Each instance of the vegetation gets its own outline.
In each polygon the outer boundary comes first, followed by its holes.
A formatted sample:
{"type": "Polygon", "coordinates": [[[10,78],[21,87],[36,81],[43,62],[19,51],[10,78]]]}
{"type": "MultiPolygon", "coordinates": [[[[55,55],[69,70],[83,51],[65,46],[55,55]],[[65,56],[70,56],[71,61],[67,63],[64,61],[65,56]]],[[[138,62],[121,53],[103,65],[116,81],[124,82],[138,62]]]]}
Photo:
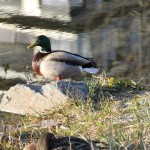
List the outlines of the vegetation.
{"type": "Polygon", "coordinates": [[[145,95],[141,96],[135,93],[130,99],[122,100],[122,96],[119,100],[114,99],[113,95],[114,89],[117,93],[116,89],[121,91],[126,89],[129,93],[134,90],[146,90],[145,88],[132,80],[117,80],[113,78],[106,78],[104,73],[103,76],[99,76],[91,79],[92,80],[86,80],[89,90],[88,101],[77,101],[79,100],[68,101],[66,105],[55,108],[50,110],[46,110],[45,113],[34,116],[20,116],[19,123],[13,121],[10,127],[10,117],[8,124],[6,121],[3,125],[4,129],[3,134],[1,141],[1,147],[6,150],[9,149],[22,149],[24,144],[30,143],[31,141],[35,141],[42,133],[47,132],[51,132],[58,136],[75,136],[83,138],[87,140],[97,140],[106,144],[102,145],[110,148],[109,149],[116,150],[114,149],[144,150],[150,146],[150,119],[149,100],[145,95]],[[109,97],[104,95],[110,90],[111,93],[109,97]],[[46,125],[41,126],[41,122],[46,125]],[[9,127],[9,132],[6,131],[9,127]]]}
{"type": "Polygon", "coordinates": [[[7,72],[10,67],[9,63],[5,64],[2,64],[3,69],[5,73],[5,77],[6,79],[7,72]]]}

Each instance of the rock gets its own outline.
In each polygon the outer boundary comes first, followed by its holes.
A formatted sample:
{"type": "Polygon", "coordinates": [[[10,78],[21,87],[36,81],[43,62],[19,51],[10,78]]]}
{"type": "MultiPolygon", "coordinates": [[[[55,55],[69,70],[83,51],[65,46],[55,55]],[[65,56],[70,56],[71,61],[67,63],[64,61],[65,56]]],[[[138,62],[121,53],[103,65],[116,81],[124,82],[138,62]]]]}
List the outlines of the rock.
{"type": "Polygon", "coordinates": [[[88,92],[87,88],[84,82],[76,82],[70,81],[72,82],[64,81],[60,81],[56,87],[56,82],[52,82],[48,84],[44,85],[40,84],[18,84],[12,87],[7,91],[1,94],[0,111],[2,111],[14,113],[23,115],[28,114],[36,114],[41,113],[45,110],[48,109],[57,108],[61,105],[65,104],[66,103],[68,99],[74,99],[74,100],[78,99],[82,100],[86,99],[88,92]]]}

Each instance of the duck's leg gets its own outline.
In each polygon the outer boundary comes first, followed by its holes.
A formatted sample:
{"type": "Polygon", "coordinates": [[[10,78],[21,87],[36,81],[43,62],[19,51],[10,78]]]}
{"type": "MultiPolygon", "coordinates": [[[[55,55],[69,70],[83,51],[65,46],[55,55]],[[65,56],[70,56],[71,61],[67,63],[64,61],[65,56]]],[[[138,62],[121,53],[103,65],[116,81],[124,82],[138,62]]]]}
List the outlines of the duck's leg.
{"type": "Polygon", "coordinates": [[[57,77],[56,78],[56,86],[58,89],[58,82],[63,79],[59,76],[57,77]]]}

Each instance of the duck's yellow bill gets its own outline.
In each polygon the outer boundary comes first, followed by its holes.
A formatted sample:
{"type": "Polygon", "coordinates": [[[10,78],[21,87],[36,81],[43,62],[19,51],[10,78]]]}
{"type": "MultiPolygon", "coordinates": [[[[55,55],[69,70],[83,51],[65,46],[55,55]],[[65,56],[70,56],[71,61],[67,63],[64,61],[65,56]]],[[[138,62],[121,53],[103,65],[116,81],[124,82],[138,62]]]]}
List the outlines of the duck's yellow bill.
{"type": "Polygon", "coordinates": [[[36,42],[31,43],[28,47],[27,45],[27,49],[29,49],[35,47],[37,45],[36,42]]]}

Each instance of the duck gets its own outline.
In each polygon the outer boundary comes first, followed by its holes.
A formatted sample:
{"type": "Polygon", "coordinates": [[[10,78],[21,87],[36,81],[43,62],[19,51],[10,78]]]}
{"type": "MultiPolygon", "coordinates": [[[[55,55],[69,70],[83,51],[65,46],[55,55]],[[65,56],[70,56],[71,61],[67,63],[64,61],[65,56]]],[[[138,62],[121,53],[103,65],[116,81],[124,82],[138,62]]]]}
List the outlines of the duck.
{"type": "Polygon", "coordinates": [[[98,150],[105,149],[107,148],[102,145],[105,145],[97,141],[87,141],[81,138],[76,137],[72,136],[65,136],[56,138],[54,134],[49,132],[47,132],[42,135],[41,135],[36,144],[31,143],[31,144],[26,145],[23,150],[71,150],[93,150],[91,149],[98,150]]]}
{"type": "Polygon", "coordinates": [[[32,67],[34,71],[37,75],[42,76],[45,78],[48,78],[52,80],[56,80],[58,81],[64,79],[76,77],[81,76],[88,74],[94,74],[98,72],[100,70],[99,69],[96,62],[89,59],[80,55],[62,50],[54,50],[54,52],[51,48],[51,44],[50,40],[47,36],[43,35],[40,35],[35,38],[35,39],[27,48],[29,49],[39,46],[41,47],[39,51],[38,52],[34,54],[32,62],[32,67]]]}

